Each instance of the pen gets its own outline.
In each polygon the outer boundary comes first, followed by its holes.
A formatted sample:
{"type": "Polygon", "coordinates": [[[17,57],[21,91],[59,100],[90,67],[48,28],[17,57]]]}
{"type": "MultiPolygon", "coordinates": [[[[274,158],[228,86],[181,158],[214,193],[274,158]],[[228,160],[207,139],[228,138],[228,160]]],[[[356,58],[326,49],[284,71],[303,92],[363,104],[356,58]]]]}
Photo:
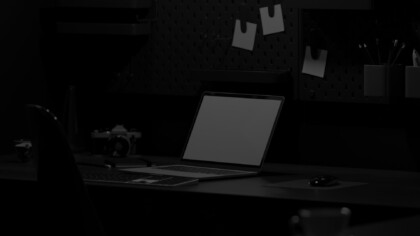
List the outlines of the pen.
{"type": "Polygon", "coordinates": [[[359,48],[361,49],[363,48],[367,56],[368,57],[371,64],[375,64],[375,63],[368,49],[367,50],[367,45],[364,43],[363,45],[359,44],[359,48]]]}
{"type": "Polygon", "coordinates": [[[391,65],[394,65],[398,58],[401,52],[405,47],[405,43],[402,43],[402,45],[399,49],[396,56],[395,57],[391,65]]]}
{"type": "Polygon", "coordinates": [[[394,40],[393,41],[393,45],[390,50],[388,56],[387,64],[390,65],[391,63],[391,59],[394,53],[396,46],[398,42],[398,40],[396,39],[394,40]]]}
{"type": "Polygon", "coordinates": [[[371,61],[372,64],[376,64],[375,63],[372,56],[371,55],[367,47],[366,43],[363,44],[365,45],[363,45],[366,52],[368,56],[370,61],[371,61]]]}
{"type": "Polygon", "coordinates": [[[375,39],[377,52],[378,60],[378,64],[380,64],[382,60],[381,58],[379,46],[379,39],[377,38],[375,39]]]}
{"type": "Polygon", "coordinates": [[[419,55],[416,49],[413,49],[412,56],[413,62],[413,66],[415,67],[419,67],[420,63],[419,62],[419,55]]]}

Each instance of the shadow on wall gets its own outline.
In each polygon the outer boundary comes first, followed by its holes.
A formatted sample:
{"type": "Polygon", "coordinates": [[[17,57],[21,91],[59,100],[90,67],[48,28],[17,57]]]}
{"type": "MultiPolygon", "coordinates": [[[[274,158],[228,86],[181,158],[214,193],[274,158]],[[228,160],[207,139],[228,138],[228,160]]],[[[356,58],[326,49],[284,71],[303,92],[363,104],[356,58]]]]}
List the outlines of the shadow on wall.
{"type": "Polygon", "coordinates": [[[1,80],[0,91],[0,105],[2,109],[0,121],[2,125],[2,134],[0,137],[0,153],[7,153],[13,151],[13,140],[27,136],[25,125],[24,111],[23,107],[25,103],[45,103],[45,84],[39,47],[40,28],[39,23],[39,10],[41,5],[40,1],[24,1],[4,0],[0,9],[0,20],[2,23],[2,31],[0,34],[0,49],[1,53],[0,76],[1,80]]]}
{"type": "Polygon", "coordinates": [[[398,170],[403,170],[414,171],[418,170],[417,162],[410,150],[409,143],[407,137],[407,131],[402,128],[361,127],[349,127],[326,125],[302,124],[300,131],[301,135],[300,146],[300,162],[303,164],[308,164],[349,167],[398,170]]]}

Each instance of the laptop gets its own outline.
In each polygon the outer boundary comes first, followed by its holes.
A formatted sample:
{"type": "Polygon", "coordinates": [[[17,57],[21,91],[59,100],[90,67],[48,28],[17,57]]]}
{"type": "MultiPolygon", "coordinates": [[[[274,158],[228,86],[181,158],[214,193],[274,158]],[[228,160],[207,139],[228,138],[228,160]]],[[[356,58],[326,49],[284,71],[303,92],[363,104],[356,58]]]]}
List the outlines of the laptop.
{"type": "Polygon", "coordinates": [[[260,173],[285,98],[282,96],[213,92],[206,91],[202,94],[196,114],[181,159],[178,163],[151,167],[126,168],[120,170],[132,172],[180,176],[203,180],[250,176],[260,173]]]}

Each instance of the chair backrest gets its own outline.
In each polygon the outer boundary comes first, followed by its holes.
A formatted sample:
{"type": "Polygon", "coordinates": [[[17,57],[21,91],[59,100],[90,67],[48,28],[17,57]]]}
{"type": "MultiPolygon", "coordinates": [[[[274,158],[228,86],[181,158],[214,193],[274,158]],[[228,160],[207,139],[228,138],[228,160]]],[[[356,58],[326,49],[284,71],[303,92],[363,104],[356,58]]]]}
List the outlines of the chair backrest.
{"type": "Polygon", "coordinates": [[[37,179],[40,191],[39,197],[41,206],[42,224],[45,230],[56,234],[93,235],[105,235],[103,228],[94,206],[90,199],[88,192],[81,175],[72,152],[63,127],[55,115],[45,108],[39,105],[29,104],[25,106],[31,137],[33,155],[35,162],[37,173],[37,179]]]}

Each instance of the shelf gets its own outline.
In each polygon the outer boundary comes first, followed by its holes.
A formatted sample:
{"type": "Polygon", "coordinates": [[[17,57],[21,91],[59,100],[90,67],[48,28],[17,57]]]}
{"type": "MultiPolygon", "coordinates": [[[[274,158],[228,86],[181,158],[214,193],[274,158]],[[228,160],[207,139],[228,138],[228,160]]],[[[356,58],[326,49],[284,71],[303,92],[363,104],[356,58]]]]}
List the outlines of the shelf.
{"type": "Polygon", "coordinates": [[[235,93],[269,94],[274,95],[281,95],[290,99],[294,97],[293,92],[293,80],[291,76],[289,67],[281,70],[269,72],[270,71],[224,70],[193,70],[191,74],[191,79],[200,82],[199,91],[199,95],[204,91],[219,91],[235,93]]]}
{"type": "Polygon", "coordinates": [[[89,34],[93,35],[97,34],[116,35],[148,35],[150,32],[150,22],[145,22],[133,24],[108,23],[76,23],[59,22],[57,25],[57,32],[67,34],[89,34]]]}
{"type": "Polygon", "coordinates": [[[290,69],[284,69],[283,71],[279,72],[255,71],[245,71],[223,70],[196,70],[192,72],[194,77],[198,79],[203,82],[221,82],[228,83],[226,82],[237,83],[244,83],[267,84],[275,84],[283,82],[289,82],[290,78],[290,69]]]}
{"type": "Polygon", "coordinates": [[[153,5],[151,0],[57,0],[57,4],[56,2],[57,7],[70,7],[93,8],[125,8],[136,9],[149,8],[153,5]]]}
{"type": "Polygon", "coordinates": [[[285,4],[290,7],[294,7],[304,9],[327,9],[348,10],[369,10],[373,9],[373,0],[286,0],[285,4]]]}

